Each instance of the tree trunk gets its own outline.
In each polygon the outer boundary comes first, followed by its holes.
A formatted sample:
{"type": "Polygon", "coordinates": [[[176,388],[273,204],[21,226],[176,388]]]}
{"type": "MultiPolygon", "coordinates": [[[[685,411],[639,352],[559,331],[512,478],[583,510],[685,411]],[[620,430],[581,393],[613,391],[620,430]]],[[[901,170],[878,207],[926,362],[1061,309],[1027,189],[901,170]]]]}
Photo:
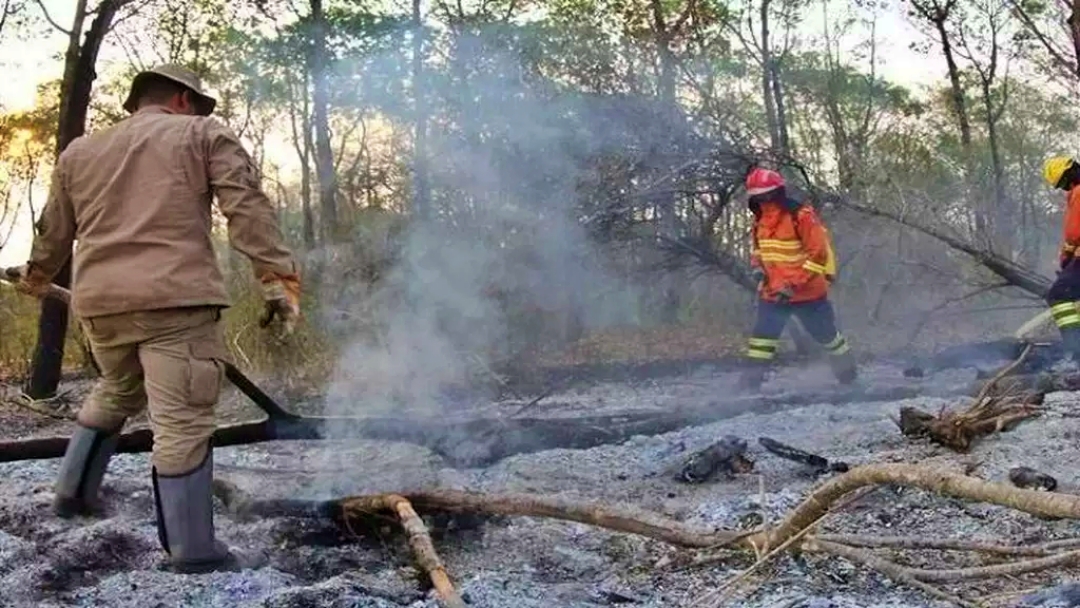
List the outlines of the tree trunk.
{"type": "MultiPolygon", "coordinates": [[[[665,19],[661,0],[651,0],[651,5],[654,23],[654,39],[659,60],[659,83],[658,92],[663,110],[673,122],[680,111],[676,94],[676,62],[670,47],[671,43],[672,33],[665,19]]],[[[660,309],[661,319],[666,323],[676,323],[681,303],[680,286],[678,276],[673,272],[666,272],[660,282],[662,301],[660,309]]],[[[666,195],[655,204],[659,223],[658,230],[663,237],[670,239],[679,239],[678,224],[675,207],[676,200],[674,195],[666,195]]],[[[663,167],[664,172],[670,171],[674,167],[663,167]]]]}
{"type": "Polygon", "coordinates": [[[1071,4],[1072,10],[1068,23],[1069,29],[1073,44],[1074,60],[1074,69],[1077,76],[1080,77],[1080,0],[1072,0],[1071,4]]]}
{"type": "Polygon", "coordinates": [[[413,92],[416,105],[413,179],[413,212],[419,218],[429,218],[431,213],[430,188],[427,161],[427,132],[428,110],[424,70],[424,43],[425,35],[420,4],[420,0],[412,0],[413,50],[413,92]]]}
{"type": "Polygon", "coordinates": [[[1013,210],[1008,200],[1007,191],[1007,181],[1002,161],[997,129],[1000,113],[994,109],[990,80],[985,80],[982,85],[988,137],[992,166],[994,195],[993,200],[994,208],[990,214],[993,222],[994,245],[998,253],[1011,259],[1013,255],[1016,229],[1013,210]]]}
{"type": "MultiPolygon", "coordinates": [[[[956,62],[955,55],[946,27],[946,22],[951,14],[952,3],[943,8],[937,8],[931,19],[939,36],[942,52],[946,61],[954,114],[958,123],[964,165],[967,170],[966,177],[970,179],[972,158],[972,130],[969,113],[958,66],[956,62]]],[[[974,232],[975,240],[980,246],[992,249],[993,237],[991,230],[991,221],[986,210],[987,206],[984,201],[971,201],[971,207],[974,212],[974,232]]],[[[969,181],[966,185],[971,186],[969,181]]]]}
{"type": "Polygon", "coordinates": [[[310,80],[309,66],[304,65],[302,83],[294,90],[291,72],[287,76],[290,94],[289,103],[290,117],[293,145],[301,165],[302,232],[305,248],[309,251],[315,250],[316,242],[313,212],[311,202],[311,168],[312,128],[309,98],[310,80]]]}
{"type": "Polygon", "coordinates": [[[774,101],[776,112],[776,125],[779,142],[779,149],[783,155],[791,154],[789,133],[788,129],[783,84],[780,72],[779,63],[775,57],[770,59],[769,69],[772,79],[772,90],[774,97],[774,101]]]}
{"type": "MultiPolygon", "coordinates": [[[[87,13],[87,0],[80,0],[73,23],[65,63],[64,79],[61,88],[61,109],[57,134],[57,157],[74,139],[84,135],[93,82],[96,77],[95,67],[99,49],[116,13],[128,0],[103,0],[98,7],[90,27],[81,46],[79,40],[87,13]]],[[[31,362],[31,372],[25,387],[26,394],[33,399],[46,399],[55,394],[60,381],[68,322],[68,306],[54,299],[44,299],[41,305],[37,340],[31,362]]],[[[58,285],[67,288],[71,285],[71,259],[69,258],[53,281],[58,285]]]]}
{"type": "Polygon", "coordinates": [[[966,153],[970,150],[972,140],[971,127],[959,71],[945,25],[946,15],[935,20],[934,23],[940,37],[942,51],[946,61],[951,89],[954,110],[960,130],[961,143],[966,153]]]}
{"type": "Polygon", "coordinates": [[[760,38],[762,77],[762,92],[766,115],[767,126],[769,130],[771,145],[775,150],[782,150],[782,139],[780,134],[774,95],[775,91],[772,82],[774,74],[771,68],[772,58],[769,43],[769,22],[768,15],[770,0],[763,0],[760,9],[760,38]]]}
{"type": "Polygon", "coordinates": [[[336,177],[334,167],[334,157],[331,145],[328,118],[329,94],[329,61],[326,43],[327,33],[327,25],[323,11],[322,0],[311,0],[311,16],[313,27],[313,37],[311,53],[311,71],[314,82],[313,109],[315,134],[316,160],[316,170],[318,176],[322,234],[328,243],[334,241],[337,225],[336,177]]]}

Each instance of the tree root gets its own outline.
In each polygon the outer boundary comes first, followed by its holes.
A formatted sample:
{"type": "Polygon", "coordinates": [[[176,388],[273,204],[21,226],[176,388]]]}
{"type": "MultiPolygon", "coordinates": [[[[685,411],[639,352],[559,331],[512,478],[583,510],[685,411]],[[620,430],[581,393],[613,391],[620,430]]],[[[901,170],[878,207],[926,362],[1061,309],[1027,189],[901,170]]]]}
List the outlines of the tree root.
{"type": "Polygon", "coordinates": [[[961,411],[941,411],[937,417],[912,407],[905,407],[901,409],[898,425],[906,437],[929,437],[932,441],[960,452],[968,452],[976,440],[985,436],[1010,429],[1022,421],[1039,415],[1040,409],[1036,404],[1041,403],[1042,395],[1026,390],[1023,384],[1009,381],[1007,377],[1020,366],[1031,351],[1032,345],[1028,344],[1015,361],[999,371],[992,379],[982,385],[972,405],[961,411]]]}

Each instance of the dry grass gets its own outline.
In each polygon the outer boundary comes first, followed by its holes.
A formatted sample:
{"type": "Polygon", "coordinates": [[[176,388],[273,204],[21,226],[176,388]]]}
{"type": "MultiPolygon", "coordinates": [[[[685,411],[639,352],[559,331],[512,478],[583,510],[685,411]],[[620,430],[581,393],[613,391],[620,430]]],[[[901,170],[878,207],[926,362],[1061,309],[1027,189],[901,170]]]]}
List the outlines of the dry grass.
{"type": "Polygon", "coordinates": [[[727,324],[722,325],[706,321],[692,321],[684,324],[649,327],[617,327],[594,331],[558,352],[545,353],[538,361],[543,365],[560,366],[593,363],[724,358],[740,355],[745,345],[745,328],[739,325],[727,324]]]}

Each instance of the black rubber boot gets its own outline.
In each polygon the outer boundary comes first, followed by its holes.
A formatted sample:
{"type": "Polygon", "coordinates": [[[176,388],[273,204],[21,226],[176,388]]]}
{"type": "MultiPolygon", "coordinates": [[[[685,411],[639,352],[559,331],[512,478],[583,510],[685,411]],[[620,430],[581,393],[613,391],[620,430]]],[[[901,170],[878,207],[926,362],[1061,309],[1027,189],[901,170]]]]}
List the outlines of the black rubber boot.
{"type": "Polygon", "coordinates": [[[97,515],[101,513],[101,506],[98,495],[103,478],[109,462],[117,446],[119,434],[86,427],[79,425],[68,442],[55,486],[54,512],[60,517],[69,518],[80,515],[97,515]]]}
{"type": "Polygon", "coordinates": [[[741,392],[758,392],[763,384],[769,368],[768,364],[754,361],[748,364],[747,368],[742,373],[739,380],[738,390],[741,392]]]}
{"type": "Polygon", "coordinates": [[[204,573],[216,571],[236,571],[259,567],[266,562],[262,559],[237,552],[216,539],[213,518],[212,485],[212,450],[208,450],[207,457],[200,466],[193,471],[181,476],[162,476],[154,469],[152,473],[159,539],[163,548],[170,556],[170,569],[180,573],[204,573]]]}
{"type": "Polygon", "coordinates": [[[845,385],[851,385],[857,380],[857,365],[853,354],[849,351],[843,353],[829,356],[830,366],[834,375],[840,384],[845,385]]]}
{"type": "Polygon", "coordinates": [[[1073,361],[1080,364],[1080,327],[1073,327],[1059,328],[1062,339],[1063,346],[1066,352],[1072,355],[1073,361]]]}

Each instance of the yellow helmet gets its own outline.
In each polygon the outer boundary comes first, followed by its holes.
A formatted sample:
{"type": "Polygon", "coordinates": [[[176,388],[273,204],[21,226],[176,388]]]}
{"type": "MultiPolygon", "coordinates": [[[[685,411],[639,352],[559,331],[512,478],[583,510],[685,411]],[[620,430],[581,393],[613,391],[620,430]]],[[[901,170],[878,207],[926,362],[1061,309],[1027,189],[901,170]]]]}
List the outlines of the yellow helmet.
{"type": "Polygon", "coordinates": [[[1065,172],[1072,166],[1074,162],[1072,158],[1064,156],[1055,156],[1046,160],[1043,167],[1043,176],[1045,180],[1052,188],[1056,188],[1065,172]]]}

